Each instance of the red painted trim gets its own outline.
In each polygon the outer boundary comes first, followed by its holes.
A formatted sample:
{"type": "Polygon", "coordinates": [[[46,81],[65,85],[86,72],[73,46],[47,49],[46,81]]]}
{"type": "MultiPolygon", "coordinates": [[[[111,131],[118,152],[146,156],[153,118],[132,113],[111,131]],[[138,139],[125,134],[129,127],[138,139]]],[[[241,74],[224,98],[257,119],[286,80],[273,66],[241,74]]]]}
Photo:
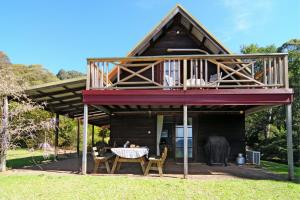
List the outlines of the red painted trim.
{"type": "Polygon", "coordinates": [[[190,105],[273,105],[288,104],[292,102],[293,98],[293,89],[220,89],[218,90],[215,89],[211,90],[137,90],[83,90],[83,101],[85,104],[106,105],[181,105],[185,104],[190,105]]]}

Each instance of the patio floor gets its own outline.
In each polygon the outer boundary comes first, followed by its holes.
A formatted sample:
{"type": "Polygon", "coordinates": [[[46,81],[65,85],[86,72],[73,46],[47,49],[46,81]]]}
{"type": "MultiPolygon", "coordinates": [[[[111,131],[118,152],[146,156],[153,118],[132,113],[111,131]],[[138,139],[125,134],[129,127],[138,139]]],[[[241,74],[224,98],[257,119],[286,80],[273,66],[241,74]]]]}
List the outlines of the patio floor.
{"type": "MultiPolygon", "coordinates": [[[[261,180],[286,180],[286,177],[280,175],[274,174],[263,169],[250,165],[238,166],[233,163],[229,163],[228,167],[220,166],[209,166],[204,163],[189,163],[189,174],[188,178],[203,179],[226,179],[239,178],[261,180]]],[[[37,171],[55,172],[62,173],[76,174],[80,172],[81,168],[81,158],[67,158],[59,161],[48,163],[37,166],[25,168],[26,170],[37,171]]],[[[101,166],[97,174],[92,175],[107,175],[111,176],[124,175],[142,177],[144,177],[139,163],[123,163],[119,171],[114,174],[107,174],[104,165],[101,166]]],[[[183,178],[183,164],[170,161],[166,161],[164,168],[164,177],[177,178],[183,178]]],[[[93,167],[93,161],[91,157],[88,157],[88,161],[87,170],[88,174],[91,174],[93,167]]],[[[151,172],[148,177],[159,177],[157,173],[151,172]]],[[[112,167],[112,163],[110,163],[110,167],[112,167]]]]}

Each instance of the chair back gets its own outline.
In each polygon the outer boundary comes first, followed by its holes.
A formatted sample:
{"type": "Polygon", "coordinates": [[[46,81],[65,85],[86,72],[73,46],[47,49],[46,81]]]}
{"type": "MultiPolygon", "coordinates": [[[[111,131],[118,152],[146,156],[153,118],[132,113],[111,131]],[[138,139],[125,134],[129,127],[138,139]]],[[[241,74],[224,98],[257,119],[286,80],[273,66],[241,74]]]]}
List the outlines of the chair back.
{"type": "Polygon", "coordinates": [[[165,146],[161,156],[162,164],[163,165],[165,161],[165,160],[167,157],[168,148],[165,146]]]}
{"type": "MultiPolygon", "coordinates": [[[[216,81],[222,78],[222,72],[218,73],[217,73],[210,76],[209,82],[211,83],[216,81]]],[[[218,86],[219,86],[220,82],[219,82],[215,85],[218,86]]]]}
{"type": "Polygon", "coordinates": [[[97,147],[92,147],[92,155],[94,160],[96,160],[96,159],[99,154],[97,151],[97,147]]]}

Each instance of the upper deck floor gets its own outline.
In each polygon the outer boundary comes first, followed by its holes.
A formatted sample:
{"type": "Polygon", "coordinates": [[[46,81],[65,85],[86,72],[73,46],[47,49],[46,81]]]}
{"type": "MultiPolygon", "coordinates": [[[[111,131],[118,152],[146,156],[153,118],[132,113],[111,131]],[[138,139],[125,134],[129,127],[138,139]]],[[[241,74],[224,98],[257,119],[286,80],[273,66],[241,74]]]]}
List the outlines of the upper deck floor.
{"type": "Polygon", "coordinates": [[[252,54],[232,55],[233,54],[188,55],[143,56],[110,58],[91,58],[87,59],[88,64],[87,83],[87,90],[97,90],[144,89],[180,90],[199,89],[219,89],[226,88],[235,89],[239,88],[252,89],[260,89],[289,88],[288,71],[288,55],[284,53],[275,53],[271,54],[252,54]]]}

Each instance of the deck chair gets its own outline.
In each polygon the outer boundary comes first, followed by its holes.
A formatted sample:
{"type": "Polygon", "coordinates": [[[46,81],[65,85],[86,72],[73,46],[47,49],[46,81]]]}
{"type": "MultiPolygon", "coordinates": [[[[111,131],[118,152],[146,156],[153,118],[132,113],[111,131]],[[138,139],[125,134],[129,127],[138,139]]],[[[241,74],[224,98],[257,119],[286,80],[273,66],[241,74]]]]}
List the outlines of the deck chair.
{"type": "Polygon", "coordinates": [[[104,163],[106,167],[107,173],[110,173],[110,168],[109,163],[108,161],[114,156],[110,155],[99,156],[99,154],[97,150],[97,147],[92,147],[92,154],[94,162],[94,168],[93,173],[97,173],[97,171],[101,163],[104,163]]]}
{"type": "Polygon", "coordinates": [[[163,174],[163,167],[165,160],[167,156],[167,151],[168,151],[167,147],[164,147],[164,149],[161,156],[157,157],[151,157],[150,156],[149,161],[144,174],[145,176],[148,175],[150,170],[153,171],[158,171],[161,178],[163,174]],[[152,166],[154,164],[157,166],[152,166]]]}
{"type": "Polygon", "coordinates": [[[221,82],[213,83],[214,82],[218,80],[219,77],[221,80],[222,74],[222,73],[221,71],[218,75],[218,73],[211,75],[210,74],[209,83],[207,84],[214,83],[213,84],[210,85],[213,86],[217,87],[221,84],[219,83],[221,82]]]}

